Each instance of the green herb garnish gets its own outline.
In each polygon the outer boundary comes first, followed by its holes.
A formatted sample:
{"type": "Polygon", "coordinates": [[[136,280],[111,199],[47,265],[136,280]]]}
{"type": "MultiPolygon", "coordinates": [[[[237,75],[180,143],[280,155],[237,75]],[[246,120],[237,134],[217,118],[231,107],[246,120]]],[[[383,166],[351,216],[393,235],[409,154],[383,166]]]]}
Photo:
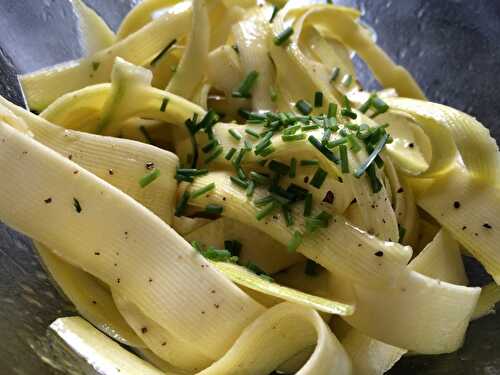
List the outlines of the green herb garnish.
{"type": "Polygon", "coordinates": [[[144,176],[139,180],[139,185],[142,187],[140,188],[144,188],[150,184],[160,176],[160,170],[156,168],[155,169],[144,176]]]}
{"type": "Polygon", "coordinates": [[[251,96],[251,91],[253,88],[260,74],[256,71],[251,71],[245,78],[240,85],[238,89],[232,92],[232,96],[238,98],[250,98],[251,96]]]}
{"type": "Polygon", "coordinates": [[[282,31],[277,35],[275,36],[273,40],[275,45],[280,46],[284,44],[291,36],[294,32],[293,28],[292,27],[288,27],[282,31]]]}
{"type": "Polygon", "coordinates": [[[194,199],[211,191],[215,189],[216,186],[215,183],[211,183],[190,193],[192,194],[189,195],[194,199]]]}

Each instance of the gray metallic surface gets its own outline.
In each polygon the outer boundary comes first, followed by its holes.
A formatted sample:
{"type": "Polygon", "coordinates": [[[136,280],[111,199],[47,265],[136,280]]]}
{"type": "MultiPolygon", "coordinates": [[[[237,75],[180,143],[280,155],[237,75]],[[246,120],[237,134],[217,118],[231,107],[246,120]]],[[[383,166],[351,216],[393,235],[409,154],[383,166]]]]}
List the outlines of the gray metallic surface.
{"type": "MultiPolygon", "coordinates": [[[[412,72],[431,100],[447,104],[471,113],[491,129],[494,136],[500,140],[500,126],[497,121],[500,114],[500,0],[393,0],[344,0],[336,3],[355,5],[365,11],[364,20],[375,28],[379,42],[392,57],[412,72]]],[[[46,328],[56,317],[71,314],[72,307],[61,298],[51,284],[33,252],[31,244],[29,240],[0,224],[0,370],[0,374],[57,374],[43,363],[35,352],[44,355],[46,328]]],[[[15,75],[78,57],[82,53],[78,44],[74,17],[68,0],[0,0],[0,94],[17,103],[22,103],[15,75]]],[[[494,315],[471,324],[464,348],[456,353],[434,357],[411,357],[400,362],[389,374],[395,375],[418,374],[492,375],[500,374],[500,317],[494,315]]],[[[114,28],[136,1],[129,0],[87,0],[114,28]]],[[[469,272],[476,283],[483,284],[484,276],[473,262],[467,262],[469,272]]],[[[361,80],[369,87],[374,87],[374,83],[365,72],[361,74],[361,80]]]]}

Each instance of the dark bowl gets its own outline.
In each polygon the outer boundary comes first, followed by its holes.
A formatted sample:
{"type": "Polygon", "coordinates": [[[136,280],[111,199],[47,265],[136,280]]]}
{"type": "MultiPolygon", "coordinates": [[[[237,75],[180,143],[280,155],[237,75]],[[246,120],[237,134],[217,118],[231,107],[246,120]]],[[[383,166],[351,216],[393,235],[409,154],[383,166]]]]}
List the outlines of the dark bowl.
{"type": "MultiPolygon", "coordinates": [[[[500,34],[500,0],[394,0],[345,0],[334,2],[358,7],[364,11],[363,19],[377,31],[379,44],[399,63],[407,67],[424,89],[430,100],[450,105],[473,115],[489,128],[496,139],[500,139],[500,34]]],[[[0,374],[59,374],[41,360],[49,357],[45,340],[46,327],[57,317],[75,314],[73,307],[53,287],[34,252],[29,239],[0,224],[0,370],[0,374]]],[[[68,0],[0,0],[0,94],[18,104],[23,103],[15,75],[79,57],[82,51],[77,41],[76,20],[68,0]]],[[[492,315],[471,324],[464,347],[456,353],[437,356],[423,356],[404,358],[389,374],[420,374],[489,375],[500,374],[500,317],[492,315]]],[[[121,20],[137,0],[85,0],[115,29],[121,20]]],[[[474,284],[482,285],[487,277],[474,262],[467,262],[467,270],[474,284]]],[[[377,85],[370,77],[362,63],[358,63],[361,70],[360,79],[369,89],[377,85]]]]}

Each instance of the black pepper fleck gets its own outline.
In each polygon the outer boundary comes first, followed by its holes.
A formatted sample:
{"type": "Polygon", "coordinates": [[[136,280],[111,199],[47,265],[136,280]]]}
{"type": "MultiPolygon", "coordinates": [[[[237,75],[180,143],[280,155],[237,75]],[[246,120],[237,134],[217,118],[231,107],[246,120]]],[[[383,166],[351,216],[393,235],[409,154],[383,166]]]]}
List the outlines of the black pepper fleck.
{"type": "Polygon", "coordinates": [[[460,207],[461,205],[459,201],[454,201],[453,206],[455,209],[461,208],[460,207]]]}
{"type": "Polygon", "coordinates": [[[325,196],[323,200],[323,202],[330,203],[328,204],[333,204],[333,202],[335,197],[333,192],[332,191],[328,191],[325,196]]]}
{"type": "Polygon", "coordinates": [[[121,279],[119,278],[117,278],[116,281],[118,284],[120,283],[121,279]]]}
{"type": "Polygon", "coordinates": [[[154,169],[155,165],[153,162],[146,162],[145,166],[147,170],[151,170],[154,169]]]}
{"type": "Polygon", "coordinates": [[[94,300],[93,299],[92,304],[96,305],[98,303],[94,300]]]}
{"type": "Polygon", "coordinates": [[[414,148],[414,143],[409,143],[408,146],[410,148],[414,148]]]}
{"type": "Polygon", "coordinates": [[[114,175],[114,173],[113,169],[109,169],[108,171],[109,175],[114,175]]]}
{"type": "Polygon", "coordinates": [[[492,229],[492,226],[488,223],[484,223],[483,226],[484,228],[488,229],[492,229]]]}
{"type": "Polygon", "coordinates": [[[145,334],[149,331],[148,330],[147,327],[142,327],[141,330],[142,333],[145,334]]]}
{"type": "Polygon", "coordinates": [[[308,183],[309,181],[309,177],[307,176],[305,176],[303,180],[305,182],[303,183],[308,183]]]}
{"type": "Polygon", "coordinates": [[[69,160],[72,160],[73,156],[72,154],[69,154],[68,157],[69,160]]]}
{"type": "Polygon", "coordinates": [[[52,198],[48,197],[50,198],[48,198],[43,201],[47,204],[50,204],[52,202],[52,198]]]}
{"type": "Polygon", "coordinates": [[[373,254],[378,257],[382,257],[384,255],[383,251],[379,251],[381,250],[378,251],[373,254]]]}
{"type": "Polygon", "coordinates": [[[73,199],[73,204],[75,209],[77,213],[81,213],[82,212],[82,208],[80,203],[78,199],[74,198],[73,199]]]}
{"type": "Polygon", "coordinates": [[[462,230],[466,230],[467,228],[467,226],[463,226],[462,229],[462,230]]]}
{"type": "Polygon", "coordinates": [[[218,304],[214,304],[214,307],[217,309],[219,309],[220,305],[218,304]]]}
{"type": "Polygon", "coordinates": [[[397,191],[397,193],[403,193],[404,191],[403,187],[400,187],[397,191]]]}
{"type": "Polygon", "coordinates": [[[94,252],[94,255],[99,256],[100,254],[100,252],[94,252]]]}
{"type": "Polygon", "coordinates": [[[74,173],[75,175],[79,173],[79,172],[80,171],[77,170],[73,171],[73,175],[74,173]]]}
{"type": "Polygon", "coordinates": [[[161,345],[162,346],[166,346],[166,342],[162,342],[161,345]]]}

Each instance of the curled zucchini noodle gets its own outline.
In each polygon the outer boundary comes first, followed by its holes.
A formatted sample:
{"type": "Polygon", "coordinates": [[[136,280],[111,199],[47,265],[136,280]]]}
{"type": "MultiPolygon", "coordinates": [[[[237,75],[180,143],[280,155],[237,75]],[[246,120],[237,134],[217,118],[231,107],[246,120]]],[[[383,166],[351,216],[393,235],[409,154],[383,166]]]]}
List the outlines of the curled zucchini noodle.
{"type": "Polygon", "coordinates": [[[486,127],[465,113],[427,100],[413,77],[377,46],[357,10],[317,1],[144,0],[127,15],[116,34],[82,0],[73,0],[85,55],[82,59],[19,76],[31,112],[0,98],[0,220],[33,238],[42,260],[61,290],[99,332],[80,318],[59,319],[50,329],[73,350],[101,368],[119,368],[122,374],[267,374],[275,370],[300,374],[384,374],[406,353],[436,354],[453,352],[461,347],[470,321],[494,311],[500,279],[499,167],[498,146],[486,127]],[[496,281],[483,289],[469,286],[461,255],[461,247],[477,259],[496,281]],[[367,93],[358,82],[350,56],[355,52],[363,59],[384,90],[367,93]],[[137,357],[116,344],[110,337],[141,355],[137,357]]]}

